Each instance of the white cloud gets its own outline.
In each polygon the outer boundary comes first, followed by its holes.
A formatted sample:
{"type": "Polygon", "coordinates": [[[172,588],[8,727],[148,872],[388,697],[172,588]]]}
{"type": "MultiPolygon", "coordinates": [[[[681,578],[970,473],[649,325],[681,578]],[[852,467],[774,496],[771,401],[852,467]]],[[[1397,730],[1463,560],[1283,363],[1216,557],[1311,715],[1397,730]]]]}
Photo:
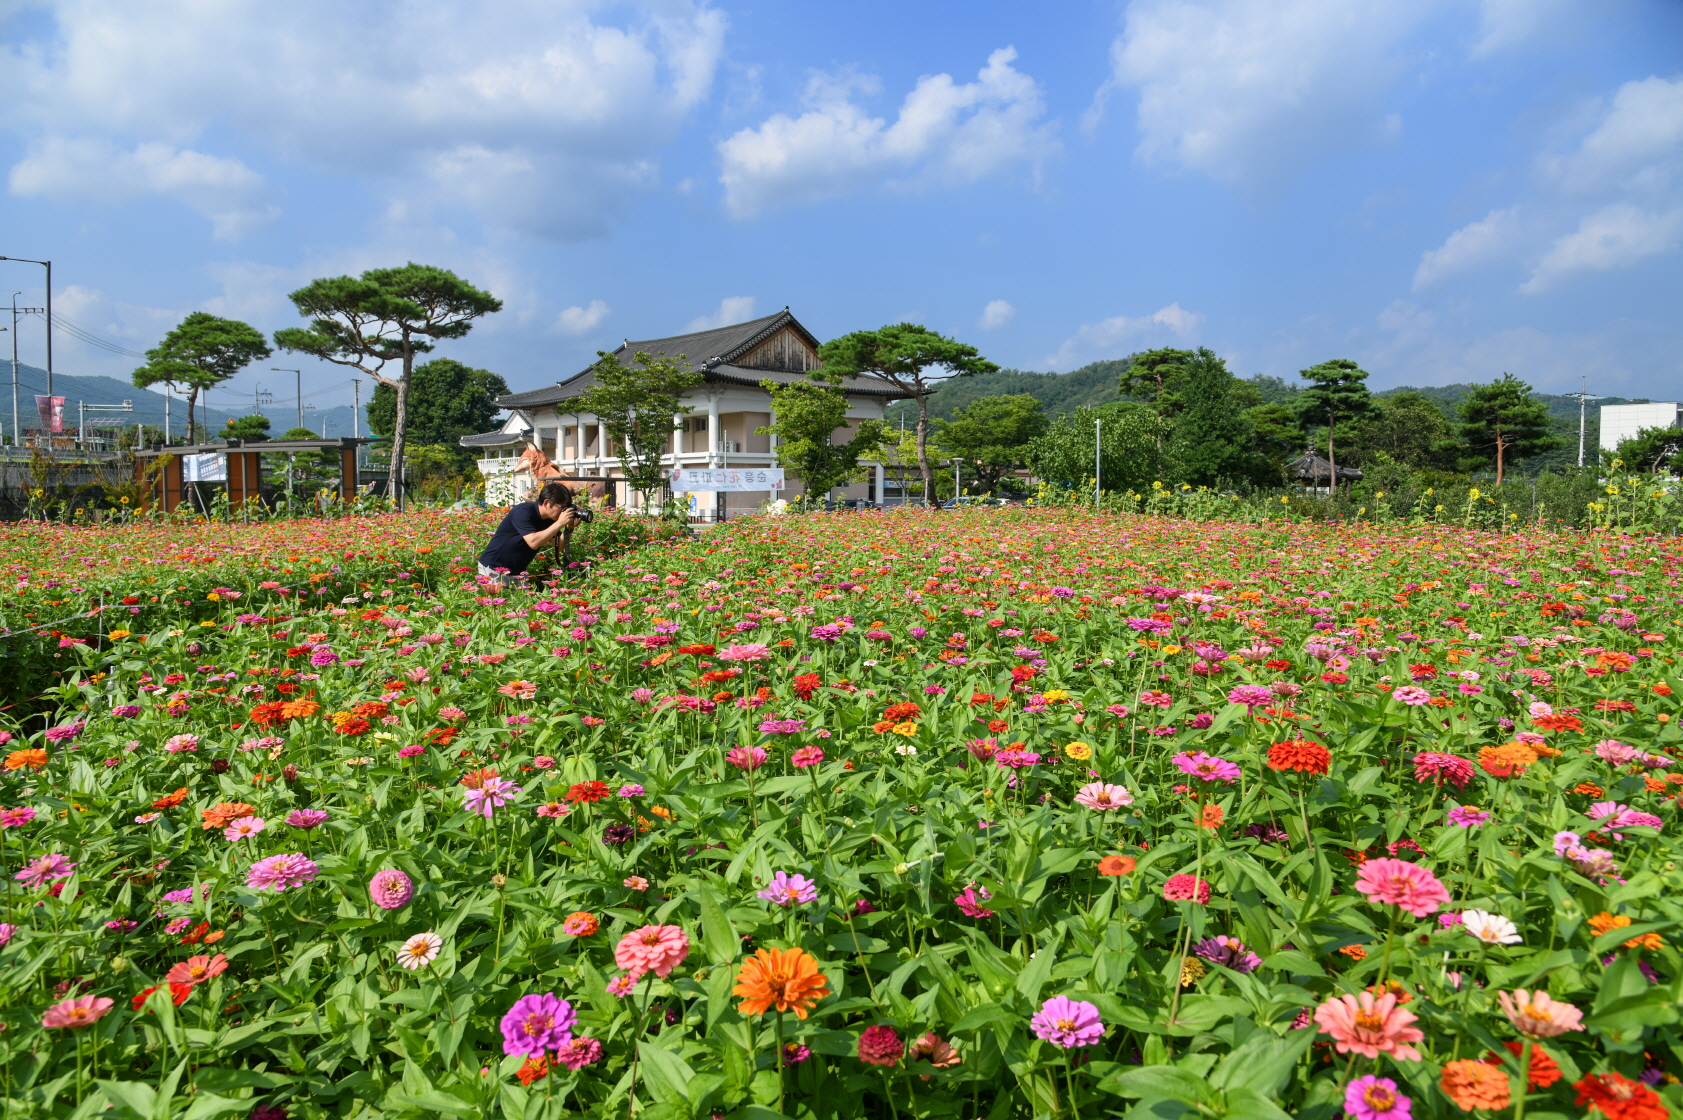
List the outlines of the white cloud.
{"type": "Polygon", "coordinates": [[[1383,97],[1403,67],[1397,51],[1431,5],[1380,0],[1137,0],[1128,7],[1123,33],[1112,43],[1112,76],[1100,90],[1086,120],[1090,128],[1099,121],[1110,93],[1119,88],[1138,89],[1137,123],[1141,138],[1135,154],[1146,163],[1176,165],[1232,183],[1266,187],[1285,181],[1315,159],[1393,135],[1401,119],[1384,111],[1383,97]]]}
{"type": "Polygon", "coordinates": [[[1507,255],[1515,246],[1520,232],[1515,209],[1492,210],[1484,219],[1471,223],[1450,235],[1441,247],[1424,253],[1413,280],[1413,290],[1418,291],[1449,275],[1482,265],[1507,255]]]}
{"type": "Polygon", "coordinates": [[[720,328],[749,320],[755,316],[756,300],[754,296],[735,296],[724,298],[715,313],[698,317],[690,322],[685,328],[686,332],[695,332],[720,328]]]}
{"type": "Polygon", "coordinates": [[[1008,326],[1015,320],[1016,310],[1012,304],[1005,300],[994,300],[987,303],[977,324],[980,329],[993,330],[1008,326]]]}
{"type": "Polygon", "coordinates": [[[1168,340],[1172,335],[1175,341],[1185,342],[1194,338],[1205,320],[1204,315],[1183,309],[1177,301],[1148,316],[1132,317],[1120,316],[1081,326],[1073,336],[1064,342],[1056,353],[1042,360],[1051,369],[1066,369],[1078,361],[1123,357],[1127,350],[1138,349],[1143,342],[1168,340]]]}
{"type": "Polygon", "coordinates": [[[736,217],[749,217],[770,206],[811,202],[879,182],[903,189],[967,184],[1022,163],[1035,164],[1057,147],[1049,126],[1040,122],[1046,108],[1037,82],[1011,66],[1017,51],[1009,47],[994,51],[974,82],[960,85],[948,73],[922,77],[904,100],[894,124],[868,114],[855,97],[873,90],[874,83],[851,75],[816,75],[809,83],[805,99],[808,109],[796,118],[777,113],[755,128],[741,130],[718,145],[726,210],[736,217]]]}
{"type": "Polygon", "coordinates": [[[610,315],[611,309],[604,301],[597,299],[590,302],[588,306],[572,306],[561,311],[557,317],[555,328],[564,333],[574,335],[582,335],[594,329],[610,315]]]}
{"type": "Polygon", "coordinates": [[[50,137],[31,145],[27,155],[10,170],[9,183],[13,195],[88,200],[113,205],[153,192],[174,198],[209,218],[219,239],[233,240],[271,222],[280,211],[266,200],[263,177],[235,158],[214,156],[157,142],[143,142],[126,151],[105,140],[50,137]]]}
{"type": "Polygon", "coordinates": [[[690,0],[635,0],[616,9],[618,23],[598,22],[605,6],[590,0],[526,0],[469,8],[439,0],[393,5],[359,5],[313,0],[277,5],[255,0],[205,4],[200,0],[56,0],[48,32],[0,50],[0,92],[14,108],[7,120],[33,144],[104,142],[126,150],[145,144],[254,147],[270,159],[296,161],[324,173],[374,177],[413,205],[465,205],[495,221],[566,238],[597,233],[652,178],[655,157],[712,84],[724,34],[724,15],[690,0]]]}
{"type": "Polygon", "coordinates": [[[1635,192],[1665,191],[1676,187],[1683,168],[1683,77],[1670,81],[1652,75],[1644,80],[1627,82],[1615,93],[1611,107],[1599,125],[1585,137],[1577,151],[1564,157],[1544,157],[1544,173],[1558,180],[1564,190],[1579,195],[1612,188],[1635,192]]]}
{"type": "Polygon", "coordinates": [[[1534,268],[1530,278],[1519,287],[1523,293],[1545,292],[1575,272],[1602,271],[1623,267],[1676,248],[1683,233],[1683,207],[1661,212],[1648,211],[1628,203],[1619,203],[1604,208],[1582,219],[1577,230],[1557,239],[1534,268]]]}
{"type": "Polygon", "coordinates": [[[1472,57],[1480,58],[1530,42],[1552,27],[1558,27],[1573,14],[1576,0],[1482,0],[1479,37],[1471,52],[1472,57]]]}

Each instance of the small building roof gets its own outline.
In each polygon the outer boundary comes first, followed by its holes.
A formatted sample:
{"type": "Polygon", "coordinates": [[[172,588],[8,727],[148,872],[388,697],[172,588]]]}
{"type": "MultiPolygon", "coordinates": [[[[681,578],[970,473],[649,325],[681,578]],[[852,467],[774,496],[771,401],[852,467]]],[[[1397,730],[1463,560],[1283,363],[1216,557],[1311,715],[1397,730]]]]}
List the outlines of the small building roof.
{"type": "MultiPolygon", "coordinates": [[[[1332,466],[1328,460],[1310,451],[1287,464],[1285,468],[1288,477],[1302,481],[1328,482],[1332,466]]],[[[1341,467],[1336,469],[1339,481],[1359,480],[1364,477],[1363,471],[1355,468],[1341,467]]]]}
{"type": "Polygon", "coordinates": [[[525,442],[525,433],[521,431],[499,431],[459,436],[459,445],[466,447],[494,447],[509,446],[525,442]]]}
{"type": "MultiPolygon", "coordinates": [[[[635,353],[664,354],[689,369],[702,371],[707,381],[756,386],[764,379],[786,384],[808,378],[805,371],[741,367],[731,364],[779,331],[788,327],[816,351],[821,344],[786,308],[772,315],[730,326],[652,340],[626,340],[612,354],[622,362],[629,362],[635,353]]],[[[549,387],[499,397],[495,403],[501,408],[514,409],[549,406],[578,396],[597,383],[592,368],[588,368],[549,387]]],[[[905,394],[879,378],[854,377],[841,386],[847,393],[899,398],[905,394]]]]}
{"type": "Polygon", "coordinates": [[[236,439],[213,443],[168,446],[157,449],[144,449],[133,452],[136,458],[149,458],[167,454],[179,456],[193,454],[240,452],[282,453],[319,450],[340,450],[383,441],[372,437],[335,437],[331,438],[260,441],[247,441],[236,439]]]}

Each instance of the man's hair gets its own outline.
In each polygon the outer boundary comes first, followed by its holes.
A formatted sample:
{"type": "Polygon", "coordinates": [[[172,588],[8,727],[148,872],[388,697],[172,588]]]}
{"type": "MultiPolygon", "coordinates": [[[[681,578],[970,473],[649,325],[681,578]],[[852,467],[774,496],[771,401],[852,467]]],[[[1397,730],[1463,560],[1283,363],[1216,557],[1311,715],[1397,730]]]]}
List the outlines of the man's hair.
{"type": "Polygon", "coordinates": [[[555,481],[544,483],[536,500],[539,504],[552,503],[564,508],[570,507],[573,503],[572,491],[565,484],[555,481]]]}

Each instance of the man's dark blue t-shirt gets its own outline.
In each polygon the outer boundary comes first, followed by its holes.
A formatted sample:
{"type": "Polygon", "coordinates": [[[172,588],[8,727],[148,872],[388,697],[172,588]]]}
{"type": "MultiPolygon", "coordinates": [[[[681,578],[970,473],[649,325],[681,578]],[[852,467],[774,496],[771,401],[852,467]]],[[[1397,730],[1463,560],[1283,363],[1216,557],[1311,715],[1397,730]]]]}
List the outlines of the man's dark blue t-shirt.
{"type": "Polygon", "coordinates": [[[502,520],[486,548],[479,558],[480,563],[491,569],[503,568],[512,574],[523,573],[537,553],[525,543],[524,536],[547,528],[550,523],[540,518],[538,502],[524,502],[514,505],[502,520]]]}

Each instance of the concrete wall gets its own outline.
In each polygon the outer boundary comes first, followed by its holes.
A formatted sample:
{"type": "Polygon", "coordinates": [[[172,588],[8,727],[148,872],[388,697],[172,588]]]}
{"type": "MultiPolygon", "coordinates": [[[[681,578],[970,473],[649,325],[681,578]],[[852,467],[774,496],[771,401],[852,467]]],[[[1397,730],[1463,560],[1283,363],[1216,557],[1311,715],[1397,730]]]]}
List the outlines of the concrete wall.
{"type": "Polygon", "coordinates": [[[1609,452],[1615,451],[1619,443],[1638,434],[1643,428],[1666,428],[1676,426],[1679,420],[1679,404],[1675,402],[1604,406],[1600,407],[1600,448],[1609,452]]]}

